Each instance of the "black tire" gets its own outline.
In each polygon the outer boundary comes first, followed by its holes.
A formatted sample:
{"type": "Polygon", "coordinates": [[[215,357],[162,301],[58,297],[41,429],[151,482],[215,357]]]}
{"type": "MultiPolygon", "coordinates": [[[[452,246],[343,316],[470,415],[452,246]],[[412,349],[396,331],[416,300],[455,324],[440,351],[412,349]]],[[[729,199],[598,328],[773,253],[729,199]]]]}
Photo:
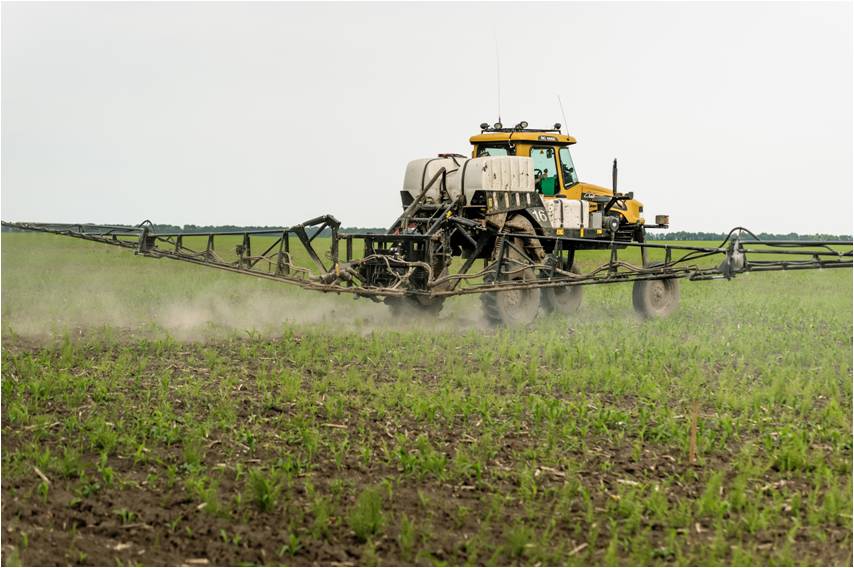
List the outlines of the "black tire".
{"type": "MultiPolygon", "coordinates": [[[[537,317],[541,299],[541,289],[532,289],[510,290],[499,292],[489,292],[481,295],[482,306],[487,319],[492,325],[517,326],[526,326],[533,322],[537,317]]],[[[533,280],[536,276],[531,268],[504,276],[504,281],[518,281],[533,280]]],[[[520,255],[513,249],[507,254],[511,258],[520,258],[520,255]]],[[[521,248],[524,244],[520,238],[514,243],[521,248]]],[[[487,277],[484,281],[491,282],[493,277],[487,277]]]]}
{"type": "Polygon", "coordinates": [[[659,280],[642,280],[634,282],[632,298],[634,309],[643,317],[647,319],[665,318],[677,309],[680,297],[679,284],[678,279],[661,279],[659,280]]]}
{"type": "MultiPolygon", "coordinates": [[[[542,289],[542,306],[547,312],[556,313],[565,316],[570,316],[575,314],[578,310],[581,304],[583,296],[583,286],[567,286],[556,288],[546,288],[542,289]]],[[[575,274],[581,274],[578,264],[574,263],[569,271],[575,274]]]]}

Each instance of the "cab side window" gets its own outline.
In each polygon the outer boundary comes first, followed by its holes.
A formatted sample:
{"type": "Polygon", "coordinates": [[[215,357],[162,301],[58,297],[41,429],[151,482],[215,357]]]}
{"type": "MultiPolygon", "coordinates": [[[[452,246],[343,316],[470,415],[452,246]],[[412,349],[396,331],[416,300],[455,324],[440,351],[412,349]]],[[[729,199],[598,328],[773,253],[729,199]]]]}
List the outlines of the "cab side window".
{"type": "Polygon", "coordinates": [[[578,179],[568,147],[562,147],[559,151],[564,183],[564,187],[568,187],[577,183],[578,183],[578,179]]]}
{"type": "Polygon", "coordinates": [[[536,147],[531,149],[531,155],[535,176],[535,186],[538,191],[546,196],[554,196],[558,191],[556,159],[554,149],[549,147],[536,147]]]}

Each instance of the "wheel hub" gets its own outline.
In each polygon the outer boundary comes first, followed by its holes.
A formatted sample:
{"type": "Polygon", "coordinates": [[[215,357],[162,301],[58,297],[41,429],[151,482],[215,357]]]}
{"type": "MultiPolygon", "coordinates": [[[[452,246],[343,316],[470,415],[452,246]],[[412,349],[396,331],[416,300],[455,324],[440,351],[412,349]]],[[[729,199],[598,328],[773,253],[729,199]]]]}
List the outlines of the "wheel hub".
{"type": "Polygon", "coordinates": [[[651,303],[657,308],[665,306],[668,302],[668,293],[666,285],[661,280],[657,280],[650,283],[651,303]]]}

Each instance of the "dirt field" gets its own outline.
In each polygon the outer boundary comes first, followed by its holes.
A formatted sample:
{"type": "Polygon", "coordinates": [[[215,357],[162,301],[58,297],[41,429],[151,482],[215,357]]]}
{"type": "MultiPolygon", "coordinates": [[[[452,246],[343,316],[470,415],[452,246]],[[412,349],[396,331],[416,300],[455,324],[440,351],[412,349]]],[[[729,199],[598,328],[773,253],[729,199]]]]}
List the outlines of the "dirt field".
{"type": "MultiPolygon", "coordinates": [[[[308,295],[228,274],[142,259],[89,244],[63,241],[65,263],[51,275],[43,262],[28,264],[3,235],[2,473],[2,548],[4,565],[105,564],[169,565],[351,564],[775,564],[850,565],[852,561],[852,272],[748,275],[730,283],[684,283],[681,310],[667,321],[640,322],[631,311],[630,286],[589,287],[577,319],[543,319],[529,329],[494,330],[482,325],[475,298],[449,301],[438,322],[403,324],[390,318],[381,306],[322,296],[312,311],[308,295]],[[163,305],[193,306],[193,298],[205,298],[192,322],[167,317],[163,305]],[[696,426],[696,459],[691,463],[692,421],[696,426]]],[[[56,240],[41,236],[26,243],[44,261],[56,240]]]]}

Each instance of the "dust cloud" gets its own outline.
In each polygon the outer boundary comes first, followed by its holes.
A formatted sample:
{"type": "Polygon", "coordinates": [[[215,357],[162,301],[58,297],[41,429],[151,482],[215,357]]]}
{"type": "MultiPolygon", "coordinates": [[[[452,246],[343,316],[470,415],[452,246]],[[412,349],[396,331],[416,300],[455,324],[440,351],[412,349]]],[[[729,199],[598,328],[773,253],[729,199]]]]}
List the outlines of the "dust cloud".
{"type": "Polygon", "coordinates": [[[284,326],[319,326],[327,330],[370,333],[379,330],[400,330],[411,329],[448,330],[486,325],[477,306],[467,302],[453,301],[447,303],[443,312],[437,317],[416,313],[407,313],[403,316],[396,316],[386,304],[347,295],[335,296],[314,292],[295,297],[290,295],[265,294],[224,301],[223,298],[209,295],[196,297],[185,303],[168,305],[159,310],[155,320],[157,324],[177,337],[190,338],[213,331],[251,331],[266,334],[274,334],[284,326]],[[466,309],[447,309],[452,305],[457,308],[462,306],[466,309]]]}
{"type": "Polygon", "coordinates": [[[384,304],[346,294],[336,295],[283,287],[280,293],[269,286],[208,286],[177,298],[162,297],[153,289],[147,298],[129,297],[125,290],[100,285],[97,289],[69,289],[67,283],[62,289],[43,294],[35,302],[3,289],[2,335],[45,341],[69,335],[84,336],[110,329],[113,335],[127,335],[132,337],[168,335],[181,341],[196,341],[242,333],[250,333],[276,337],[286,328],[318,328],[327,331],[370,333],[375,331],[414,329],[436,331],[449,331],[488,327],[475,297],[449,299],[438,317],[408,312],[404,316],[396,315],[384,304]]]}

